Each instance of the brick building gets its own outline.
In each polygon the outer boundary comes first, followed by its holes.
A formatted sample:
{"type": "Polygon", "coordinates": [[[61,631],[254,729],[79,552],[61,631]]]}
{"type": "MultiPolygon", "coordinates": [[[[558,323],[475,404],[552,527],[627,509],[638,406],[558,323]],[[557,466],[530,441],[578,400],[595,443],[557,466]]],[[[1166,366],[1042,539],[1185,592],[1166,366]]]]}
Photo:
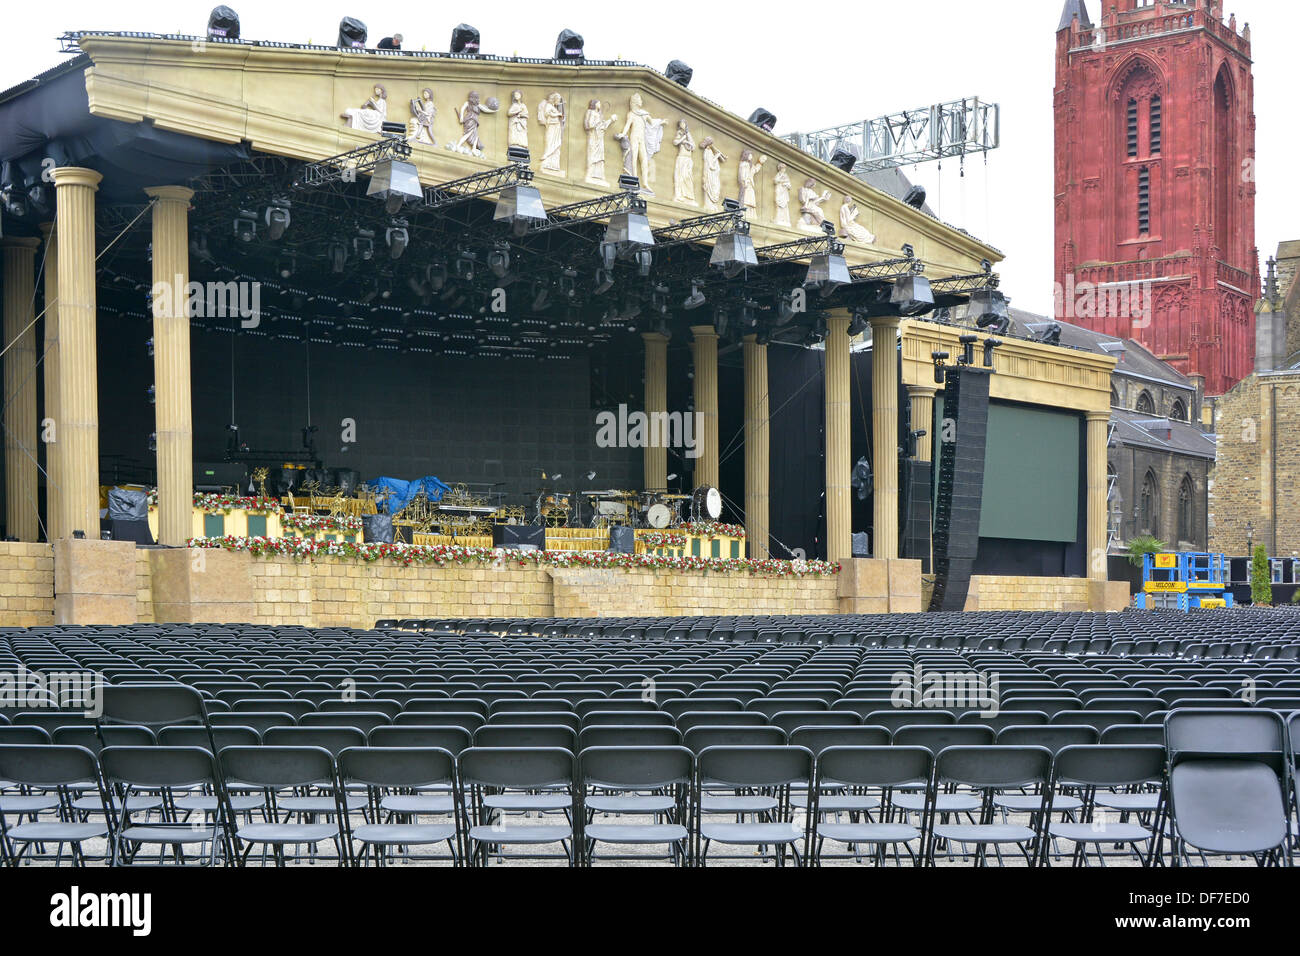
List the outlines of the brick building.
{"type": "Polygon", "coordinates": [[[1285,557],[1300,553],[1300,281],[1296,281],[1300,261],[1300,240],[1280,244],[1276,259],[1270,261],[1264,296],[1256,307],[1257,330],[1256,371],[1214,402],[1212,411],[1217,437],[1217,461],[1212,478],[1210,501],[1212,549],[1237,554],[1245,553],[1248,543],[1264,545],[1272,556],[1285,557]]]}

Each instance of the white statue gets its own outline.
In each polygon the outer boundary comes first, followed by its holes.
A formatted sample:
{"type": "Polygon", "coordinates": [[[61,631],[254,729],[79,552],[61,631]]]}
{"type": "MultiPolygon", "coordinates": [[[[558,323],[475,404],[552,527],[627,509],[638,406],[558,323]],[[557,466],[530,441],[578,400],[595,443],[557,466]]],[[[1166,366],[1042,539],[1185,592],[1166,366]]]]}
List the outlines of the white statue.
{"type": "Polygon", "coordinates": [[[812,178],[808,178],[798,194],[801,216],[797,226],[801,230],[818,233],[822,231],[821,226],[825,219],[825,215],[819,206],[830,199],[831,191],[827,189],[819,195],[816,190],[816,184],[812,178]]]}
{"type": "Polygon", "coordinates": [[[565,107],[564,100],[558,92],[553,92],[538,105],[538,120],[545,130],[545,144],[541,166],[541,170],[564,176],[561,166],[560,156],[563,140],[563,126],[565,119],[565,107]]]}
{"type": "Polygon", "coordinates": [[[840,230],[841,236],[856,242],[871,244],[875,243],[876,237],[864,227],[857,223],[860,212],[854,200],[847,193],[843,198],[839,212],[840,230]]]}
{"type": "Polygon", "coordinates": [[[751,149],[743,149],[737,165],[739,194],[738,198],[746,214],[746,218],[752,221],[756,220],[758,212],[758,202],[754,179],[766,161],[766,156],[759,156],[756,160],[751,149]]]}
{"type": "Polygon", "coordinates": [[[479,120],[482,113],[495,113],[500,106],[494,97],[481,104],[478,91],[470,91],[466,101],[456,110],[457,118],[462,126],[462,137],[454,144],[448,144],[447,148],[476,155],[483,155],[483,144],[479,135],[479,120]]]}
{"type": "Polygon", "coordinates": [[[422,90],[420,98],[410,100],[410,105],[412,117],[410,125],[408,138],[420,143],[431,145],[436,145],[433,134],[433,125],[437,110],[433,100],[433,90],[427,87],[422,90]]]}
{"type": "Polygon", "coordinates": [[[678,124],[673,143],[678,150],[674,171],[674,202],[696,205],[693,180],[693,153],[695,145],[686,120],[681,120],[678,124]]]}
{"type": "Polygon", "coordinates": [[[361,108],[350,108],[341,113],[341,118],[347,121],[349,128],[362,130],[375,133],[382,132],[382,127],[387,115],[386,89],[381,85],[375,85],[373,94],[361,108]]]}
{"type": "Polygon", "coordinates": [[[652,161],[660,148],[665,119],[652,117],[643,107],[642,96],[635,92],[630,99],[630,111],[621,135],[627,142],[625,151],[628,155],[625,165],[629,173],[638,177],[642,190],[650,195],[654,194],[654,169],[652,161]]]}
{"type": "Polygon", "coordinates": [[[617,118],[616,114],[607,119],[603,117],[602,104],[598,99],[591,99],[584,118],[584,128],[587,133],[587,163],[586,182],[606,186],[605,171],[605,147],[604,136],[609,127],[617,118]]]}
{"type": "Polygon", "coordinates": [[[703,158],[703,172],[702,183],[705,209],[711,212],[722,211],[722,201],[720,179],[720,164],[726,161],[727,157],[717,149],[712,137],[705,137],[700,144],[703,158]]]}
{"type": "Polygon", "coordinates": [[[777,225],[789,227],[791,223],[789,207],[791,180],[784,163],[778,163],[777,169],[773,179],[776,210],[775,221],[777,225]]]}
{"type": "Polygon", "coordinates": [[[508,132],[507,139],[507,146],[528,148],[527,126],[528,122],[528,110],[523,101],[523,92],[517,89],[512,92],[511,104],[507,111],[508,132]]]}

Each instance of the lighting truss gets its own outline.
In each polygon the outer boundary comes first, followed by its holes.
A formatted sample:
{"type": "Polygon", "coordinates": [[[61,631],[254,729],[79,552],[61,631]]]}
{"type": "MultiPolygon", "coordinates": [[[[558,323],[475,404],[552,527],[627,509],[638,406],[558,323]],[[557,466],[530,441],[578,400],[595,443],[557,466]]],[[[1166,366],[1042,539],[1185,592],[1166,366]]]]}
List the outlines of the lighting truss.
{"type": "Polygon", "coordinates": [[[1000,282],[1000,276],[992,271],[991,264],[985,261],[983,271],[978,273],[953,276],[932,280],[930,286],[935,295],[959,295],[986,289],[997,289],[1000,282]]]}
{"type": "Polygon", "coordinates": [[[378,164],[386,160],[404,159],[410,156],[412,148],[406,140],[395,137],[386,137],[374,143],[316,162],[309,162],[305,164],[300,185],[304,187],[316,187],[335,182],[343,181],[353,173],[367,174],[373,171],[378,164]]]}
{"type": "Polygon", "coordinates": [[[547,210],[548,221],[535,223],[528,231],[530,235],[603,219],[620,213],[639,213],[643,215],[647,213],[647,202],[634,190],[625,190],[620,192],[572,203],[547,210]]]}
{"type": "Polygon", "coordinates": [[[912,275],[922,275],[925,271],[925,264],[911,254],[901,257],[852,266],[848,270],[855,281],[889,281],[912,275]]]}
{"type": "Polygon", "coordinates": [[[653,232],[657,248],[661,249],[666,247],[708,240],[730,233],[749,234],[750,224],[745,220],[743,210],[726,210],[722,212],[709,214],[684,220],[672,225],[658,229],[653,232]]]}
{"type": "Polygon", "coordinates": [[[842,255],[844,251],[844,244],[831,235],[823,235],[808,237],[763,247],[759,247],[755,251],[760,257],[760,266],[793,261],[819,255],[842,255]]]}
{"type": "Polygon", "coordinates": [[[534,174],[525,164],[511,163],[508,165],[463,177],[440,185],[426,187],[424,191],[424,209],[433,210],[498,192],[510,186],[531,183],[534,174]]]}

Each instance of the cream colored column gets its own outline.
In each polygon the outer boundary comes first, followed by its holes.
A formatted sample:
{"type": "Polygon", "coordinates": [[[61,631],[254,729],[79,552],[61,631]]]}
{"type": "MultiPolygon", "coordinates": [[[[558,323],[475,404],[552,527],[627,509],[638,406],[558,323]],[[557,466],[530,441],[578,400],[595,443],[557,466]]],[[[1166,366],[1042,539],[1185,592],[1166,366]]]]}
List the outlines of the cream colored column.
{"type": "Polygon", "coordinates": [[[745,393],[744,442],[745,456],[745,524],[749,558],[754,559],[769,558],[769,488],[770,478],[769,395],[767,346],[758,344],[756,336],[750,335],[743,338],[744,389],[745,393]]]}
{"type": "Polygon", "coordinates": [[[694,369],[694,410],[702,416],[701,434],[695,437],[700,455],[695,461],[695,486],[719,486],[718,406],[717,387],[717,358],[718,336],[713,326],[692,326],[694,369]]]}
{"type": "Polygon", "coordinates": [[[102,175],[92,170],[75,167],[55,168],[60,265],[58,279],[59,338],[60,346],[59,407],[63,420],[56,422],[58,442],[62,445],[63,487],[59,497],[61,534],[68,537],[80,529],[89,538],[99,538],[99,493],[96,316],[95,194],[102,175]]]}
{"type": "Polygon", "coordinates": [[[825,344],[825,448],[824,453],[826,472],[827,559],[832,562],[845,561],[852,557],[851,471],[851,434],[849,361],[850,357],[848,329],[851,317],[839,309],[828,317],[825,344]]]}
{"type": "Polygon", "coordinates": [[[6,534],[25,542],[39,541],[40,518],[38,499],[38,445],[35,309],[35,253],[40,243],[37,238],[16,237],[3,239],[3,337],[5,350],[3,364],[3,409],[5,464],[6,534]]]}
{"type": "Polygon", "coordinates": [[[158,543],[165,546],[182,547],[192,535],[193,480],[190,345],[190,325],[186,303],[186,292],[189,281],[188,248],[188,208],[194,192],[186,187],[162,186],[144,190],[156,202],[152,211],[153,325],[155,380],[155,418],[159,521],[158,543]]]}
{"type": "Polygon", "coordinates": [[[1107,451],[1110,415],[1108,410],[1086,413],[1086,467],[1087,511],[1086,518],[1088,559],[1088,579],[1106,580],[1108,576],[1106,556],[1107,544],[1107,451]]]}
{"type": "Polygon", "coordinates": [[[911,402],[911,422],[913,431],[924,430],[927,434],[918,440],[916,451],[917,460],[932,462],[933,440],[933,418],[934,402],[937,391],[936,387],[908,385],[907,388],[911,402]]]}
{"type": "Polygon", "coordinates": [[[58,260],[57,233],[54,222],[40,224],[46,245],[44,257],[44,357],[42,362],[45,417],[54,427],[47,429],[42,425],[41,440],[45,449],[46,491],[46,539],[51,542],[67,535],[61,529],[61,514],[59,508],[62,480],[62,446],[58,441],[58,427],[61,420],[59,401],[59,355],[58,260]]]}
{"type": "Polygon", "coordinates": [[[899,558],[899,524],[898,381],[897,334],[900,321],[897,316],[875,316],[870,319],[872,330],[872,405],[874,510],[873,515],[873,558],[899,558]]]}
{"type": "MultiPolygon", "coordinates": [[[[658,333],[643,333],[644,349],[644,410],[649,421],[653,423],[655,413],[667,413],[667,337],[658,333]]],[[[652,437],[657,437],[657,441],[646,445],[643,451],[643,489],[667,489],[667,443],[669,439],[668,429],[656,429],[651,426],[652,437]]]]}

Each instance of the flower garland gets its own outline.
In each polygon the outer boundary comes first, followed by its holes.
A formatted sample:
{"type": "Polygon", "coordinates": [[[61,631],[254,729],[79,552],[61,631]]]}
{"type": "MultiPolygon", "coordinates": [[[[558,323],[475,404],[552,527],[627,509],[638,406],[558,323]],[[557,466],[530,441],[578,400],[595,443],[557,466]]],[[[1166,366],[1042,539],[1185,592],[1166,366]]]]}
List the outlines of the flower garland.
{"type": "Polygon", "coordinates": [[[319,515],[307,513],[289,512],[282,516],[282,526],[287,529],[292,529],[308,533],[334,532],[351,533],[361,532],[363,526],[361,517],[355,516],[343,516],[319,515]]]}
{"type": "Polygon", "coordinates": [[[743,526],[709,521],[684,523],[683,529],[687,535],[702,537],[718,537],[745,538],[746,533],[743,526]]]}
{"type": "Polygon", "coordinates": [[[839,572],[840,564],[816,560],[786,561],[771,559],[721,559],[684,556],[680,557],[595,551],[512,551],[445,545],[411,545],[400,543],[358,543],[343,541],[318,541],[303,538],[279,539],[256,537],[226,536],[219,538],[191,538],[186,544],[192,548],[219,548],[230,551],[246,551],[256,556],[287,556],[299,560],[313,560],[318,557],[344,558],[372,563],[379,560],[388,560],[408,567],[416,564],[445,566],[482,564],[504,566],[676,571],[682,573],[746,573],[768,577],[830,576],[839,572]]]}
{"type": "MultiPolygon", "coordinates": [[[[193,505],[203,511],[211,513],[218,511],[228,513],[233,510],[244,510],[277,514],[282,512],[282,505],[278,499],[259,496],[252,497],[218,493],[207,493],[195,492],[193,500],[193,505]]],[[[156,492],[151,498],[151,504],[156,503],[156,492]]]]}
{"type": "Polygon", "coordinates": [[[651,531],[638,536],[638,540],[649,548],[661,548],[684,547],[687,539],[685,534],[673,531],[651,531]]]}

